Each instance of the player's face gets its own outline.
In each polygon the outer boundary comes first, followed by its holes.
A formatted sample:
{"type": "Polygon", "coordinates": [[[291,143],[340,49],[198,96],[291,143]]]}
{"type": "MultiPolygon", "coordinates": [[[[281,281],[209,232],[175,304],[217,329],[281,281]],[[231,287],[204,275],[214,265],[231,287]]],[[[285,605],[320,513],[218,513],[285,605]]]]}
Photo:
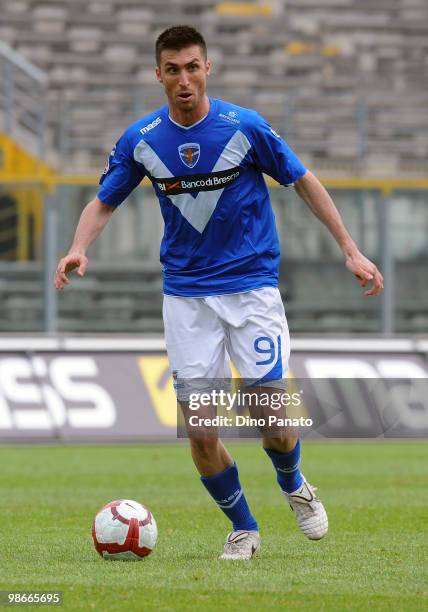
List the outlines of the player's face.
{"type": "Polygon", "coordinates": [[[190,124],[202,118],[209,111],[209,103],[206,93],[206,81],[211,69],[211,63],[205,59],[201,48],[197,44],[180,50],[163,50],[160,57],[160,64],[156,69],[156,75],[159,82],[163,84],[168,101],[172,118],[183,124],[190,124]]]}

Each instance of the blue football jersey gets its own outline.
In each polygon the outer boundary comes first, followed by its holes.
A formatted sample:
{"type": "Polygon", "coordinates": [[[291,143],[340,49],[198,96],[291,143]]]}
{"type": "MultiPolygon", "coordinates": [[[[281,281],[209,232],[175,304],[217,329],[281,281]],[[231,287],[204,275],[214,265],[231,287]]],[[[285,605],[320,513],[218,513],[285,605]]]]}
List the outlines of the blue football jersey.
{"type": "Polygon", "coordinates": [[[118,207],[146,175],[150,179],[158,197],[165,225],[160,254],[163,269],[165,294],[195,297],[243,292],[267,286],[277,286],[280,251],[274,216],[263,172],[285,185],[292,184],[305,174],[306,169],[286,143],[257,112],[215,99],[210,99],[210,110],[206,117],[189,127],[180,126],[169,117],[167,105],[131,125],[123,134],[112,150],[100,182],[99,199],[107,205],[118,207]]]}

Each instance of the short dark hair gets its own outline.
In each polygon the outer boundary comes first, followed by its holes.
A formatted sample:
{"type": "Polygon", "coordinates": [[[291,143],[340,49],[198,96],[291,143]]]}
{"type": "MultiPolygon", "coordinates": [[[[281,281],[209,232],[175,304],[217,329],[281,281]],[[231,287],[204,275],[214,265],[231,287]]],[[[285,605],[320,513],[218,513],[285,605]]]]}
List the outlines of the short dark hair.
{"type": "Polygon", "coordinates": [[[160,58],[162,51],[168,49],[178,50],[194,45],[198,45],[201,49],[205,59],[207,58],[207,48],[206,43],[202,35],[193,27],[184,25],[180,25],[169,28],[162,32],[157,39],[155,46],[156,58],[157,65],[159,66],[160,62],[160,58]]]}

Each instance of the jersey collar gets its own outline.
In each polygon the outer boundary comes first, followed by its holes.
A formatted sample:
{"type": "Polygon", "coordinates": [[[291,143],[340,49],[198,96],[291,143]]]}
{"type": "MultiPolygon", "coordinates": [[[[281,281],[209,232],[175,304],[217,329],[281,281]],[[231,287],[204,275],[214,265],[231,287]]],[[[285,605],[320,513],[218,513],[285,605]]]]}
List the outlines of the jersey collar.
{"type": "Polygon", "coordinates": [[[215,100],[209,97],[210,103],[210,108],[207,114],[199,120],[193,124],[189,126],[184,126],[173,120],[168,111],[168,118],[171,123],[179,129],[185,132],[192,130],[199,127],[209,119],[212,115],[214,111],[215,100]]]}

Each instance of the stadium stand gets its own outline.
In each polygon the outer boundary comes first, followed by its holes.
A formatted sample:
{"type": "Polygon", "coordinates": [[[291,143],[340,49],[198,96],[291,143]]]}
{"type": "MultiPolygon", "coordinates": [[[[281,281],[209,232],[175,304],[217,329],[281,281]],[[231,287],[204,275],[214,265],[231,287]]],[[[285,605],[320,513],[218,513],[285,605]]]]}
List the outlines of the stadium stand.
{"type": "Polygon", "coordinates": [[[274,128],[284,133],[292,125],[289,138],[313,167],[372,173],[380,167],[386,172],[424,173],[428,149],[428,94],[425,81],[428,40],[428,5],[422,0],[369,1],[363,0],[295,0],[263,2],[228,2],[176,0],[171,2],[128,0],[73,0],[6,0],[2,5],[0,38],[49,74],[50,142],[61,155],[57,162],[71,171],[101,168],[111,137],[117,137],[130,120],[164,102],[162,92],[153,78],[153,43],[161,29],[171,24],[190,22],[204,31],[215,65],[210,92],[246,105],[249,101],[270,120],[274,128]],[[266,105],[266,97],[274,94],[274,102],[266,105]]]}
{"type": "MultiPolygon", "coordinates": [[[[79,279],[65,292],[60,293],[58,299],[59,326],[61,330],[81,332],[91,331],[104,332],[115,332],[119,329],[123,332],[162,332],[163,328],[160,313],[162,305],[162,285],[158,266],[143,264],[134,260],[114,265],[92,264],[89,278],[79,279]]],[[[43,268],[39,262],[19,262],[9,263],[0,262],[0,307],[2,314],[0,321],[0,332],[43,332],[43,268]]]]}
{"type": "MultiPolygon", "coordinates": [[[[160,316],[162,305],[162,289],[159,267],[131,260],[107,266],[99,262],[91,264],[90,275],[83,279],[75,278],[72,285],[58,296],[59,330],[66,332],[139,333],[162,333],[163,325],[160,316]]],[[[285,260],[283,264],[286,270],[280,287],[290,326],[295,332],[331,332],[332,328],[337,332],[376,332],[379,328],[379,302],[364,299],[341,263],[337,261],[323,262],[321,275],[311,261],[285,260]]],[[[43,328],[43,299],[42,288],[43,270],[41,264],[36,262],[0,263],[0,332],[41,332],[43,328]]],[[[400,263],[397,267],[396,284],[402,289],[397,297],[396,315],[398,332],[419,332],[428,325],[427,307],[428,295],[426,284],[426,262],[422,259],[417,266],[412,263],[400,263]]]]}
{"type": "MultiPolygon", "coordinates": [[[[424,0],[263,0],[259,2],[219,2],[215,0],[23,0],[2,0],[0,42],[40,68],[40,80],[31,82],[19,70],[14,75],[13,138],[34,156],[19,167],[20,152],[13,163],[18,180],[31,171],[48,183],[54,170],[75,180],[66,204],[59,207],[62,237],[73,226],[90,190],[82,190],[80,176],[98,176],[112,145],[129,122],[164,103],[164,94],[154,78],[153,43],[161,30],[173,24],[190,23],[204,32],[214,64],[209,93],[259,110],[299,153],[305,163],[321,176],[368,179],[379,176],[424,179],[428,170],[428,90],[426,86],[428,45],[428,3],[424,0]],[[48,165],[37,166],[43,156],[48,165]]],[[[131,239],[139,204],[132,201],[116,220],[108,243],[121,251],[113,268],[96,245],[89,278],[78,279],[58,297],[60,331],[161,332],[161,290],[157,254],[161,225],[152,198],[144,191],[144,248],[131,239]]],[[[281,287],[293,331],[379,331],[379,305],[364,299],[336,256],[326,247],[318,227],[297,215],[289,196],[274,195],[274,207],[281,229],[287,237],[281,287]],[[325,285],[333,288],[326,296],[325,285]]],[[[0,236],[0,331],[42,331],[43,323],[41,193],[31,184],[27,192],[1,187],[0,212],[12,227],[0,236]],[[19,227],[20,240],[13,237],[19,227]]],[[[396,331],[425,331],[428,325],[426,283],[426,238],[417,251],[402,238],[401,226],[409,236],[427,232],[426,215],[418,216],[426,201],[413,208],[401,203],[394,221],[397,230],[396,331]]],[[[369,245],[374,243],[371,224],[378,224],[367,196],[353,194],[355,216],[350,223],[354,236],[362,226],[369,245]]],[[[5,124],[5,87],[0,92],[0,130],[5,124]]],[[[7,78],[5,61],[0,66],[2,82],[7,78]]],[[[369,249],[369,256],[378,260],[379,252],[369,249]]]]}

